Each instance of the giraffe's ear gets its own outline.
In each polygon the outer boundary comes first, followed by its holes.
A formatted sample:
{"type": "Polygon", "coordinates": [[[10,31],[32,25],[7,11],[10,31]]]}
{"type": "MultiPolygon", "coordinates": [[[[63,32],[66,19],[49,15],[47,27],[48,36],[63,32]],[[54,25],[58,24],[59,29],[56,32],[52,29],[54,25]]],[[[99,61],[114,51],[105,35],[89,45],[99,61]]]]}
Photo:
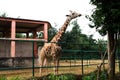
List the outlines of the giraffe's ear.
{"type": "Polygon", "coordinates": [[[71,13],[73,13],[73,11],[71,10],[68,11],[71,13]]]}

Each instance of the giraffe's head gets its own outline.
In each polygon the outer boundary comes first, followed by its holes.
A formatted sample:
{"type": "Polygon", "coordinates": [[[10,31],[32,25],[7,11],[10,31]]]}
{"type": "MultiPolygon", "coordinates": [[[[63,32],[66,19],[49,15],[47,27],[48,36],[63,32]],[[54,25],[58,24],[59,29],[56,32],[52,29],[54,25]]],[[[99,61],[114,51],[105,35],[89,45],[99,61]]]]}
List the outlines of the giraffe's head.
{"type": "Polygon", "coordinates": [[[81,15],[81,14],[74,11],[70,11],[70,14],[65,16],[69,17],[67,18],[73,19],[77,17],[80,17],[81,15]]]}

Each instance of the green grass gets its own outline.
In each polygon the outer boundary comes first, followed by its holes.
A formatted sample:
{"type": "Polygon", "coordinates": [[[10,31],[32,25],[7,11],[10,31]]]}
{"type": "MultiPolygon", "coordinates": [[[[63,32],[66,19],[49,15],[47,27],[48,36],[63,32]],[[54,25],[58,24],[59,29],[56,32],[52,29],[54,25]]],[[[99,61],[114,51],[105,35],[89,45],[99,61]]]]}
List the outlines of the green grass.
{"type": "Polygon", "coordinates": [[[0,75],[0,80],[7,80],[7,77],[3,75],[0,75]]]}
{"type": "Polygon", "coordinates": [[[23,78],[18,76],[14,76],[9,79],[6,79],[8,78],[4,75],[0,75],[0,80],[26,80],[23,78]]]}
{"type": "Polygon", "coordinates": [[[57,75],[57,76],[53,74],[51,74],[48,76],[48,80],[76,80],[76,77],[74,75],[70,74],[61,75],[57,75]]]}
{"type": "MultiPolygon", "coordinates": [[[[67,74],[59,75],[49,74],[49,75],[42,77],[42,80],[76,80],[76,76],[75,76],[71,74],[67,74]]],[[[2,75],[0,76],[0,80],[39,80],[40,78],[39,76],[39,78],[33,77],[32,77],[28,79],[23,78],[18,76],[14,76],[8,79],[7,78],[6,76],[2,75]]]]}

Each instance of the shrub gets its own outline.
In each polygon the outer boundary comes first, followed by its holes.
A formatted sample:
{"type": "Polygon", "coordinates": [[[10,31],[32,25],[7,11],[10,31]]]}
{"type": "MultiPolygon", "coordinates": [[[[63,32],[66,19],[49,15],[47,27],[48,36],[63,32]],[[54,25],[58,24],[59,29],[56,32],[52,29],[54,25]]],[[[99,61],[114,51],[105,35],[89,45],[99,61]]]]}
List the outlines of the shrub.
{"type": "Polygon", "coordinates": [[[97,80],[96,74],[94,73],[89,74],[91,75],[85,76],[81,79],[83,80],[97,80]]]}
{"type": "MultiPolygon", "coordinates": [[[[92,73],[88,75],[83,77],[82,80],[97,80],[97,76],[96,73],[92,73]]],[[[107,78],[107,73],[108,72],[105,71],[101,72],[100,79],[102,80],[106,80],[107,78]]]]}
{"type": "MultiPolygon", "coordinates": [[[[9,79],[10,80],[24,80],[26,79],[16,76],[13,77],[9,79]]],[[[7,78],[5,75],[0,75],[0,80],[8,80],[7,78]]]]}
{"type": "Polygon", "coordinates": [[[76,80],[76,77],[75,76],[71,74],[67,74],[59,75],[50,74],[48,77],[48,80],[76,80]]]}

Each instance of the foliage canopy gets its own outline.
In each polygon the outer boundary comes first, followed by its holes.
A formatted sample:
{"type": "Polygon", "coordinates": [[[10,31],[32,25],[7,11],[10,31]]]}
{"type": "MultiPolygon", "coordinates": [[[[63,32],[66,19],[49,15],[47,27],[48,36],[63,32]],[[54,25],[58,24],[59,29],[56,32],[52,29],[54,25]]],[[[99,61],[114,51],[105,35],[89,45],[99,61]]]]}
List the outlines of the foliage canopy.
{"type": "Polygon", "coordinates": [[[118,0],[108,0],[110,1],[106,0],[91,0],[90,4],[91,2],[91,4],[96,6],[97,7],[93,10],[93,14],[91,16],[87,17],[89,16],[86,17],[89,18],[90,21],[94,23],[89,25],[91,26],[89,27],[94,27],[99,31],[101,35],[106,35],[106,34],[108,30],[114,33],[118,33],[116,32],[120,31],[120,26],[119,28],[120,24],[120,1],[118,0]]]}

